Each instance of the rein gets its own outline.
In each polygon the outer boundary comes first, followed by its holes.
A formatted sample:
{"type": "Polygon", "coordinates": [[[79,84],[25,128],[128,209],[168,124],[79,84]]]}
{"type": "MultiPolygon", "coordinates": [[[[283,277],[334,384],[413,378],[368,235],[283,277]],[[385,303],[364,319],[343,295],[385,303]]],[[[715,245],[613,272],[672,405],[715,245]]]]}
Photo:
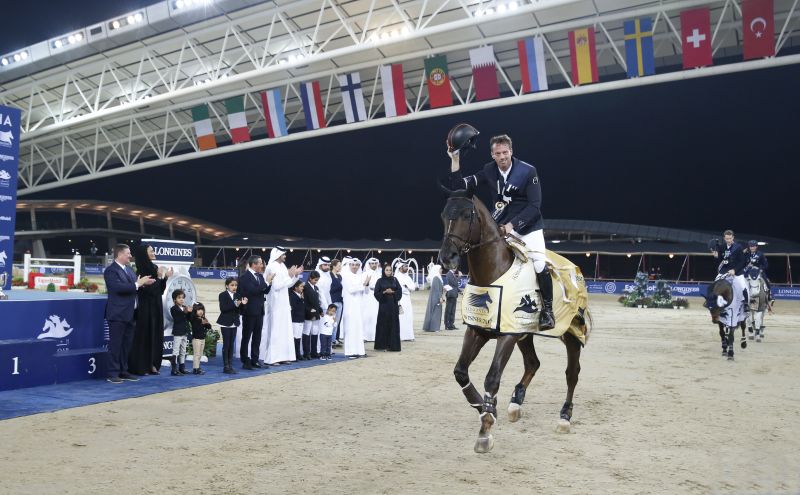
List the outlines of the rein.
{"type": "Polygon", "coordinates": [[[470,240],[472,233],[473,222],[477,219],[478,224],[480,224],[480,219],[478,218],[474,203],[470,200],[471,206],[470,213],[470,217],[466,239],[450,232],[453,224],[453,219],[449,219],[447,231],[445,233],[445,239],[449,239],[452,244],[457,248],[459,255],[463,255],[469,253],[469,251],[499,241],[503,240],[503,237],[498,237],[484,241],[483,242],[479,236],[478,242],[473,244],[470,240]],[[459,241],[461,244],[460,248],[456,243],[453,242],[454,239],[459,241]]]}

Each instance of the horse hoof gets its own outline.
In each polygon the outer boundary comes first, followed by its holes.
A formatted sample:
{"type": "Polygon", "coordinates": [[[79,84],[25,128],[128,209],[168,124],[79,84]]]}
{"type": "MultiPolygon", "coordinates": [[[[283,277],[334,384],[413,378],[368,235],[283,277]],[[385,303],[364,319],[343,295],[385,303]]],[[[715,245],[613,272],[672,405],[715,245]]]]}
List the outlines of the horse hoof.
{"type": "Polygon", "coordinates": [[[487,453],[491,451],[494,444],[493,435],[490,434],[486,437],[479,437],[476,442],[473,450],[477,453],[487,453]]]}
{"type": "Polygon", "coordinates": [[[570,421],[562,418],[560,418],[556,426],[556,432],[559,433],[564,433],[562,434],[570,433],[571,427],[571,425],[570,421]]]}
{"type": "Polygon", "coordinates": [[[727,358],[728,361],[734,361],[734,356],[732,355],[728,355],[727,358]]]}
{"type": "Polygon", "coordinates": [[[508,407],[508,418],[509,422],[516,422],[520,419],[522,415],[521,406],[515,403],[510,403],[508,407]]]}
{"type": "Polygon", "coordinates": [[[741,343],[741,348],[745,349],[746,347],[747,349],[747,342],[746,340],[742,340],[741,343]]]}
{"type": "Polygon", "coordinates": [[[756,339],[756,342],[760,342],[758,343],[762,342],[762,339],[759,335],[756,339]]]}

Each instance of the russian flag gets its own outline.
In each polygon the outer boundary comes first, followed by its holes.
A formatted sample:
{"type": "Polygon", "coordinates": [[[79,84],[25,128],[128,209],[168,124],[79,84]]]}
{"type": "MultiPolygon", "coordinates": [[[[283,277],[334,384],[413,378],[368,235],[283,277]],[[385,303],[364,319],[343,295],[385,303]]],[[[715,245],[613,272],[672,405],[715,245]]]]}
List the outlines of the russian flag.
{"type": "Polygon", "coordinates": [[[539,36],[534,38],[528,38],[518,41],[518,48],[524,93],[540,91],[544,91],[548,89],[543,42],[539,36]]]}
{"type": "Polygon", "coordinates": [[[261,92],[261,97],[268,135],[271,138],[279,137],[288,135],[288,130],[286,126],[285,115],[282,102],[282,98],[280,89],[274,89],[261,92]]]}
{"type": "Polygon", "coordinates": [[[306,126],[307,130],[325,128],[326,126],[321,97],[320,87],[318,81],[301,83],[300,87],[301,91],[301,98],[304,111],[306,126]]]}
{"type": "Polygon", "coordinates": [[[407,109],[404,86],[403,69],[401,64],[393,64],[390,66],[381,65],[380,70],[384,101],[385,116],[389,117],[402,116],[407,114],[407,109]]]}

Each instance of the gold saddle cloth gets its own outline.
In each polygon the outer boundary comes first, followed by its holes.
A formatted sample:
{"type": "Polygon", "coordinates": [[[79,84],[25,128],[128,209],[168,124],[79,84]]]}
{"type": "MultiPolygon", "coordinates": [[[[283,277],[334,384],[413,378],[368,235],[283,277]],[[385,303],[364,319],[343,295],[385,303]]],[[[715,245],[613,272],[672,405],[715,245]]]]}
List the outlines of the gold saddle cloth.
{"type": "Polygon", "coordinates": [[[478,286],[468,283],[464,292],[461,307],[462,319],[465,324],[501,334],[534,334],[552,337],[560,337],[568,332],[575,336],[585,345],[591,330],[591,319],[588,308],[588,293],[583,275],[578,267],[565,258],[547,249],[546,253],[547,261],[553,281],[553,308],[556,321],[555,328],[543,331],[539,330],[539,312],[542,306],[532,260],[528,260],[522,256],[517,256],[509,270],[489,286],[478,286]]]}

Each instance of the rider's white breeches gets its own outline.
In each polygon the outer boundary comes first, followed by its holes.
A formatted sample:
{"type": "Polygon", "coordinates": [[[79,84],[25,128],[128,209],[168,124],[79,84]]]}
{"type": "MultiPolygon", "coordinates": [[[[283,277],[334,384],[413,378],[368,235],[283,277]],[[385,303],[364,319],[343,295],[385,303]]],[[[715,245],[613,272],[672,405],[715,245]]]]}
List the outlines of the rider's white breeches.
{"type": "Polygon", "coordinates": [[[541,273],[546,267],[545,241],[542,229],[531,232],[523,236],[521,236],[514,232],[514,235],[521,238],[525,243],[527,252],[529,257],[534,260],[534,266],[536,273],[541,273]]]}

